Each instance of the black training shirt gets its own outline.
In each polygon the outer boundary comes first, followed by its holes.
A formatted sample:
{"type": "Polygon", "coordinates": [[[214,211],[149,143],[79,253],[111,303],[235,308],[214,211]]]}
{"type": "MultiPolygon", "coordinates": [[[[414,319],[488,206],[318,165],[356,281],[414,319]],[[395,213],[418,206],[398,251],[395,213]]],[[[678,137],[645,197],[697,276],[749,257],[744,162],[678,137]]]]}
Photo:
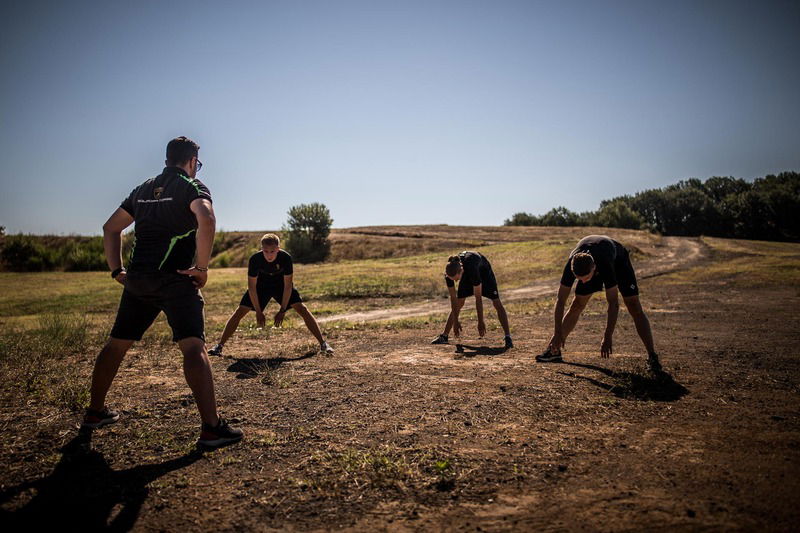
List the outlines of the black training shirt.
{"type": "Polygon", "coordinates": [[[159,176],[149,179],[134,189],[120,206],[135,219],[135,242],[128,271],[157,271],[174,272],[179,269],[187,269],[192,265],[196,250],[195,234],[197,227],[197,220],[189,206],[196,199],[212,200],[208,188],[196,178],[189,178],[181,168],[167,166],[159,176]]]}
{"type": "MultiPolygon", "coordinates": [[[[488,260],[477,252],[465,251],[458,254],[460,258],[463,269],[462,276],[459,283],[463,283],[469,285],[476,286],[482,284],[482,272],[486,272],[490,268],[488,260]]],[[[455,287],[455,282],[445,275],[445,281],[448,287],[455,287]]]]}
{"type": "Polygon", "coordinates": [[[578,253],[589,253],[594,260],[596,267],[595,276],[600,276],[606,290],[617,286],[616,270],[614,265],[617,258],[623,256],[625,249],[622,244],[606,236],[598,235],[591,235],[580,240],[575,249],[571,252],[561,278],[561,284],[566,286],[571,287],[576,278],[571,269],[571,259],[578,253]]]}
{"type": "Polygon", "coordinates": [[[276,259],[272,262],[268,262],[261,251],[251,256],[248,263],[248,277],[258,277],[257,287],[268,287],[283,286],[283,276],[289,275],[293,275],[293,263],[290,254],[283,250],[279,250],[277,254],[276,259]]]}

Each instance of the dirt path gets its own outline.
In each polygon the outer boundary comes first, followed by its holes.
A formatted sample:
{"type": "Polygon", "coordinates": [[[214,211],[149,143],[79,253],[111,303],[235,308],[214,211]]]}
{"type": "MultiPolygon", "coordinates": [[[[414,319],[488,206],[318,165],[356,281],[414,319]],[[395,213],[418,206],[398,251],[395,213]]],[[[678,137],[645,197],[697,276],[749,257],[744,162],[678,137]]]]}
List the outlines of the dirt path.
{"type": "MultiPolygon", "coordinates": [[[[664,237],[654,248],[654,256],[637,267],[637,275],[641,280],[673,272],[693,266],[705,257],[705,247],[697,238],[664,237]]],[[[391,308],[334,315],[318,318],[318,322],[325,323],[336,321],[365,322],[410,318],[437,313],[446,313],[449,309],[449,300],[429,300],[423,303],[391,308]]],[[[507,302],[541,297],[553,293],[559,281],[558,277],[536,282],[527,286],[502,291],[502,299],[507,302]]]]}

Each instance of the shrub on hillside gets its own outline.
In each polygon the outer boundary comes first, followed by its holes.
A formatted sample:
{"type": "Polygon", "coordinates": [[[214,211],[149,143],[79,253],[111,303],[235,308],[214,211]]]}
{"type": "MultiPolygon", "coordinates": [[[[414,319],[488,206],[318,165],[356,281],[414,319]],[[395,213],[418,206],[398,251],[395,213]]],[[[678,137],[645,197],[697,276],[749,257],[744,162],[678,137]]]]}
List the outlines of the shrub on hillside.
{"type": "Polygon", "coordinates": [[[329,257],[331,245],[328,239],[333,220],[327,207],[319,203],[295,205],[288,212],[289,217],[284,228],[285,246],[296,261],[303,263],[321,262],[329,257]]]}

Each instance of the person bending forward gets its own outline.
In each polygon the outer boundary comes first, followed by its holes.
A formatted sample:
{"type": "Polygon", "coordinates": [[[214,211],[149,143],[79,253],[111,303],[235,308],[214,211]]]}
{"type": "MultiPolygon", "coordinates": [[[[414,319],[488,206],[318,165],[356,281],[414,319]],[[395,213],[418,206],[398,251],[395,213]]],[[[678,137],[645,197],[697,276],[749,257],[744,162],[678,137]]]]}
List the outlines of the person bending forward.
{"type": "Polygon", "coordinates": [[[513,347],[507,315],[499,296],[496,279],[489,261],[478,252],[466,251],[449,258],[445,270],[445,281],[450,295],[451,309],[444,331],[433,340],[431,344],[448,344],[450,330],[458,337],[462,329],[459,320],[459,314],[468,296],[475,296],[479,336],[483,337],[486,332],[483,309],[482,297],[489,298],[497,312],[498,317],[505,334],[504,340],[506,349],[513,347]],[[458,282],[457,292],[454,283],[458,282]]]}
{"type": "Polygon", "coordinates": [[[653,337],[649,321],[640,303],[637,281],[628,250],[620,243],[606,236],[591,235],[581,239],[570,255],[563,271],[555,307],[555,323],[554,332],[546,350],[535,358],[540,362],[562,362],[562,349],[568,336],[574,328],[592,294],[605,288],[607,303],[607,322],[600,348],[601,357],[609,357],[613,352],[613,336],[618,316],[620,294],[633,319],[637,331],[648,353],[648,364],[655,373],[662,369],[654,345],[653,337]],[[576,278],[578,281],[574,297],[568,311],[564,314],[565,304],[576,278]]]}

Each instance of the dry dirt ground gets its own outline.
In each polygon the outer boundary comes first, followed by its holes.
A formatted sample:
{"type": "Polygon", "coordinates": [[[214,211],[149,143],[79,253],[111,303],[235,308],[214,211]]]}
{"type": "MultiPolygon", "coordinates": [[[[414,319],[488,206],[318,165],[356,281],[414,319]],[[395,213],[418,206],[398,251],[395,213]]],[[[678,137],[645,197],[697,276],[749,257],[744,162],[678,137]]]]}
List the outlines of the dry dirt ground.
{"type": "Polygon", "coordinates": [[[90,449],[76,437],[76,420],[33,406],[27,410],[4,395],[0,523],[21,529],[57,519],[62,529],[189,530],[527,531],[546,530],[795,530],[800,520],[800,313],[800,288],[776,284],[749,288],[724,277],[680,276],[710,260],[698,240],[677,240],[640,268],[642,296],[668,376],[654,377],[645,370],[641,347],[629,316],[621,311],[611,359],[598,357],[605,317],[602,297],[595,297],[568,343],[563,364],[536,364],[533,359],[548,339],[552,318],[545,288],[518,293],[511,319],[516,347],[504,352],[493,311],[486,321],[492,328],[486,339],[477,339],[474,322],[468,322],[462,349],[427,344],[442,326],[438,319],[403,328],[388,324],[326,329],[337,351],[333,358],[317,355],[307,333],[298,328],[269,339],[237,338],[228,345],[228,357],[212,359],[221,410],[247,432],[244,442],[206,455],[191,450],[197,435],[196,413],[173,348],[133,351],[122,368],[109,401],[124,412],[119,423],[94,433],[90,449]]]}

